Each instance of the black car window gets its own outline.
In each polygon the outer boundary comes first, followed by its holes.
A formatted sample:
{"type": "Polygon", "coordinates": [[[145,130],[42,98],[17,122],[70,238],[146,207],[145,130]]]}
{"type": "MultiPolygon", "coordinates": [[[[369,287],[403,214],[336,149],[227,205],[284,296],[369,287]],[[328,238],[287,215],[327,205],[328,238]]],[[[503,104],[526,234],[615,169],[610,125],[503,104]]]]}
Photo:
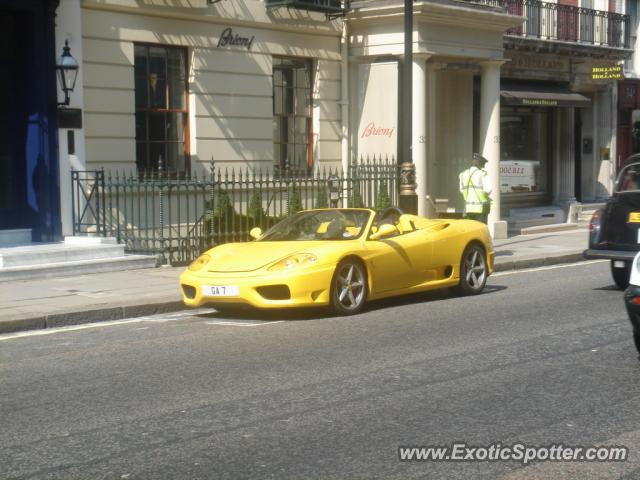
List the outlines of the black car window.
{"type": "Polygon", "coordinates": [[[615,188],[617,193],[632,192],[636,192],[640,191],[640,163],[636,163],[627,166],[621,171],[616,182],[615,188]]]}

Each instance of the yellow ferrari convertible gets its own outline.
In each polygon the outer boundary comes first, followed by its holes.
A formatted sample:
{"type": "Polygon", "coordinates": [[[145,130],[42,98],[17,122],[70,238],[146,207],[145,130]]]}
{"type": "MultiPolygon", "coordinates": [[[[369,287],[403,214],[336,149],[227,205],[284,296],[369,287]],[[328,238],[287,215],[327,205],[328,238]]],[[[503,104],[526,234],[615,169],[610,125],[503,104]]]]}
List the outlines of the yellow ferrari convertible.
{"type": "Polygon", "coordinates": [[[196,307],[210,305],[222,311],[244,306],[273,309],[294,307],[330,305],[339,315],[358,313],[368,300],[446,287],[454,287],[462,294],[478,294],[484,289],[487,278],[493,271],[494,252],[487,226],[474,220],[430,219],[403,213],[394,206],[380,214],[368,209],[323,209],[302,211],[282,220],[264,233],[256,227],[250,233],[255,240],[250,242],[223,244],[210,249],[190,264],[180,278],[180,285],[185,305],[196,307]]]}

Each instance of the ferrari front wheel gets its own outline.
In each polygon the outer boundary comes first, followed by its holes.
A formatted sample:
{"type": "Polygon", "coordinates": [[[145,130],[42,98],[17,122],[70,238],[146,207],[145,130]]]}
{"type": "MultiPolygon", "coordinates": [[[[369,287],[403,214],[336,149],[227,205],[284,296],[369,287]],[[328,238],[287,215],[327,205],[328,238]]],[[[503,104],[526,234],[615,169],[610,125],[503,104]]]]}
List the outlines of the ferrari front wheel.
{"type": "Polygon", "coordinates": [[[336,269],[332,278],[331,291],[331,305],[334,311],[340,315],[348,315],[355,314],[361,311],[366,301],[367,293],[367,278],[365,268],[359,261],[348,259],[341,262],[336,269]]]}
{"type": "Polygon", "coordinates": [[[462,294],[469,295],[480,293],[485,288],[487,277],[487,266],[486,255],[483,248],[476,244],[471,244],[465,248],[461,261],[460,268],[460,281],[457,287],[457,291],[462,294]]]}

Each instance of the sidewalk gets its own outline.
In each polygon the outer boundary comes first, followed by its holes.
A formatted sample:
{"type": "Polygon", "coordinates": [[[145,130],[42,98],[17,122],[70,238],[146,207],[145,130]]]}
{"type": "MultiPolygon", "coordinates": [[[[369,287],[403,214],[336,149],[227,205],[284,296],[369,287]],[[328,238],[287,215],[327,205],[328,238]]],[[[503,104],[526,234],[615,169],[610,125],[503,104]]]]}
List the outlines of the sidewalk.
{"type": "MultiPolygon", "coordinates": [[[[23,330],[48,328],[100,321],[115,320],[184,309],[178,287],[178,278],[185,267],[165,267],[159,268],[92,274],[77,276],[0,283],[0,334],[23,330]]],[[[562,263],[569,263],[582,260],[582,251],[587,248],[588,234],[586,228],[565,231],[541,233],[533,235],[520,235],[494,242],[496,253],[496,272],[562,263]]]]}

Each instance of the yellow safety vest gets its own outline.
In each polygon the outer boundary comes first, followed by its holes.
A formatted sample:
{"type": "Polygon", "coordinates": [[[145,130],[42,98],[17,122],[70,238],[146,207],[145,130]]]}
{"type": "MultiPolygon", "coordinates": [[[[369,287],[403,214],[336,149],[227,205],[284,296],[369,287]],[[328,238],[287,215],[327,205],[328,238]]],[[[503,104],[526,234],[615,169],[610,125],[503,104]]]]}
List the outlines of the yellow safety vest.
{"type": "Polygon", "coordinates": [[[465,212],[470,213],[483,213],[483,205],[489,202],[489,195],[484,191],[483,182],[484,176],[488,174],[486,171],[476,167],[472,167],[460,173],[460,184],[462,188],[462,194],[465,201],[465,212]]]}

